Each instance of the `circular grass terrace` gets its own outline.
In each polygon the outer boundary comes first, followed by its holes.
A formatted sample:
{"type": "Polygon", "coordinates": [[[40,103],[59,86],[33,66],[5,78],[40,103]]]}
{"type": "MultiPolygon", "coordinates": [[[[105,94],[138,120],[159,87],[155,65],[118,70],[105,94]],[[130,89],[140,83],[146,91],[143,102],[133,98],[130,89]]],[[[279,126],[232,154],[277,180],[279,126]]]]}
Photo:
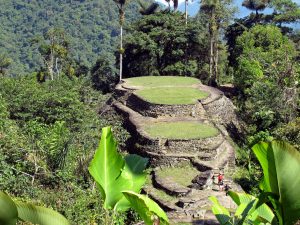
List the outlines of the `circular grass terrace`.
{"type": "Polygon", "coordinates": [[[192,121],[181,121],[177,122],[160,122],[149,124],[145,124],[144,126],[144,130],[150,137],[155,138],[178,139],[178,140],[195,139],[200,139],[217,136],[219,133],[218,129],[210,125],[198,122],[192,121]]]}
{"type": "Polygon", "coordinates": [[[156,88],[150,88],[138,90],[134,93],[139,96],[145,100],[151,103],[157,104],[176,105],[190,104],[194,104],[199,100],[209,97],[209,93],[200,90],[195,88],[189,87],[158,87],[156,88]]]}
{"type": "Polygon", "coordinates": [[[170,76],[145,76],[143,77],[137,77],[124,79],[124,81],[129,85],[127,86],[146,87],[144,88],[151,87],[165,87],[172,86],[170,87],[186,86],[190,86],[194,85],[201,84],[200,80],[199,80],[195,78],[188,77],[170,76]]]}
{"type": "Polygon", "coordinates": [[[174,167],[174,166],[167,167],[163,167],[156,171],[157,176],[164,179],[168,178],[172,180],[174,182],[181,185],[186,187],[190,185],[195,177],[201,173],[194,167],[189,163],[184,163],[186,162],[178,164],[174,167]]]}

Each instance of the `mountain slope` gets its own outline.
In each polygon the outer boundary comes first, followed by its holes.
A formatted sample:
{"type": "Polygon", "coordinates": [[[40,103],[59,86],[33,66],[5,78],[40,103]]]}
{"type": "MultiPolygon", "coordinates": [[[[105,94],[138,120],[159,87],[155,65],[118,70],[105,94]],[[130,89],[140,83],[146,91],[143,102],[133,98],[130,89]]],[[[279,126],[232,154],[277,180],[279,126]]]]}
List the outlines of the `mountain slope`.
{"type": "MultiPolygon", "coordinates": [[[[0,0],[0,53],[4,53],[13,60],[11,71],[14,74],[22,73],[23,71],[30,72],[40,67],[42,63],[38,52],[30,43],[31,39],[37,35],[43,35],[49,28],[54,27],[64,28],[69,37],[72,57],[90,67],[96,60],[98,55],[107,52],[113,53],[116,48],[116,42],[119,31],[119,27],[118,22],[119,20],[117,7],[113,1],[97,0],[37,0],[14,0],[8,1],[4,0],[0,0]]],[[[127,6],[126,15],[126,22],[129,22],[138,16],[138,7],[135,3],[127,6]]]]}

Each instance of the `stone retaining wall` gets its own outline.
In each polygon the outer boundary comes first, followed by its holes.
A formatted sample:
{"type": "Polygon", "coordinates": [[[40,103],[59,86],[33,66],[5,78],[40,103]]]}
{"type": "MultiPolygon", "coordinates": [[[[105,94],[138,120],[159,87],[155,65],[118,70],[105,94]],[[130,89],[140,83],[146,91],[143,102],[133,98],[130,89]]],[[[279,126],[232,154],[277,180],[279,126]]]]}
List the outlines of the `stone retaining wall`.
{"type": "Polygon", "coordinates": [[[166,139],[160,138],[154,139],[150,137],[143,132],[139,132],[139,136],[137,138],[138,143],[142,146],[147,149],[151,149],[152,152],[157,153],[162,152],[166,154],[171,153],[175,154],[178,153],[191,154],[208,153],[217,154],[216,150],[219,145],[224,141],[222,134],[218,134],[217,136],[213,137],[206,138],[200,139],[185,139],[187,140],[166,139]]]}
{"type": "Polygon", "coordinates": [[[156,118],[160,116],[180,117],[189,116],[195,117],[197,116],[199,117],[206,114],[205,111],[200,102],[196,102],[195,104],[177,105],[156,104],[148,102],[139,96],[133,93],[131,93],[127,101],[127,105],[134,110],[138,112],[142,115],[148,117],[152,117],[156,118]]]}
{"type": "Polygon", "coordinates": [[[222,96],[222,97],[214,101],[210,102],[206,104],[203,103],[203,106],[207,113],[209,114],[216,124],[220,125],[225,127],[229,133],[243,133],[243,129],[241,124],[237,117],[236,111],[236,107],[233,104],[226,96],[222,96]]]}

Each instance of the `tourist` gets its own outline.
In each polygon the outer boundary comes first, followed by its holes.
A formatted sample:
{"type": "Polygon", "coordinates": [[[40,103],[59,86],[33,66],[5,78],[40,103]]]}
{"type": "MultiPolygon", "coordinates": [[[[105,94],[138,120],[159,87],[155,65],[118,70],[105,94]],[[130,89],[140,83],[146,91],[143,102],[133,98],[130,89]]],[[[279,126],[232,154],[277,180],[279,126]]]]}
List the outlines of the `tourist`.
{"type": "Polygon", "coordinates": [[[219,190],[222,191],[223,189],[224,182],[223,181],[224,179],[224,175],[220,172],[218,176],[218,180],[219,190]]]}
{"type": "Polygon", "coordinates": [[[225,184],[224,190],[226,193],[226,197],[228,195],[228,191],[232,188],[227,184],[225,184]]]}

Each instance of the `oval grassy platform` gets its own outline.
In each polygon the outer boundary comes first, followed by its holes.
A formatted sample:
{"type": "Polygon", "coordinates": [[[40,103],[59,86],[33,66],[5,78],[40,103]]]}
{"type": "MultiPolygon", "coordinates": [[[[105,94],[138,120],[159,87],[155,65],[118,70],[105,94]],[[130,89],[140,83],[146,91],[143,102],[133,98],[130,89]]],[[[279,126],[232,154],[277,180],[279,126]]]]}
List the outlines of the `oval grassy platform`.
{"type": "Polygon", "coordinates": [[[197,84],[201,84],[200,80],[199,80],[195,78],[188,77],[170,76],[146,76],[142,77],[137,77],[125,79],[124,80],[129,86],[148,87],[153,87],[172,86],[189,86],[197,84]]]}
{"type": "Polygon", "coordinates": [[[161,178],[169,178],[175,182],[176,183],[186,187],[192,183],[191,181],[198,175],[201,173],[194,167],[191,164],[187,163],[184,162],[184,163],[179,164],[174,167],[175,166],[165,167],[160,168],[162,169],[157,170],[156,174],[161,178]]]}
{"type": "Polygon", "coordinates": [[[179,139],[198,139],[212,137],[216,136],[220,133],[217,129],[212,126],[198,122],[190,121],[181,121],[177,122],[159,122],[146,125],[145,123],[144,130],[147,134],[153,138],[158,138],[179,139]]]}
{"type": "Polygon", "coordinates": [[[158,104],[176,105],[181,104],[195,104],[199,99],[203,99],[209,96],[209,93],[200,90],[195,88],[187,87],[161,87],[157,88],[151,88],[139,90],[134,93],[141,97],[145,100],[151,103],[158,104]]]}

